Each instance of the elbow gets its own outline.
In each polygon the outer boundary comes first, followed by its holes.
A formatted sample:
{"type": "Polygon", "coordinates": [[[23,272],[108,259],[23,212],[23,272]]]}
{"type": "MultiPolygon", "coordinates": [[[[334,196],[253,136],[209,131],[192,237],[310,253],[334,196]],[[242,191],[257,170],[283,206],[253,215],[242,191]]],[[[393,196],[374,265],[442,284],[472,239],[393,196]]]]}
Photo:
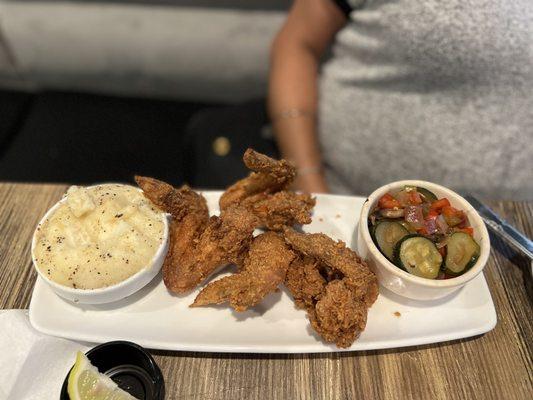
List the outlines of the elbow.
{"type": "Polygon", "coordinates": [[[269,54],[270,64],[272,64],[279,53],[282,52],[283,48],[285,45],[287,41],[286,35],[284,34],[283,30],[280,30],[275,36],[272,41],[270,45],[269,54]]]}

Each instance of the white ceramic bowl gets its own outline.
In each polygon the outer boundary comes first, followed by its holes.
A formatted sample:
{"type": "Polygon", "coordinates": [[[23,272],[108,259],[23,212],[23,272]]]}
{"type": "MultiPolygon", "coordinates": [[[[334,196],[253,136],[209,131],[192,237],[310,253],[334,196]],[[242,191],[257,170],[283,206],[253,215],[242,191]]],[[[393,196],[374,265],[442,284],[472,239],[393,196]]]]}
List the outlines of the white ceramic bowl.
{"type": "Polygon", "coordinates": [[[405,180],[391,183],[381,187],[370,195],[362,208],[358,229],[358,249],[361,256],[365,259],[376,274],[381,285],[397,294],[410,299],[421,300],[435,300],[446,296],[459,289],[478,275],[486,264],[490,251],[490,242],[488,233],[484,223],[474,208],[462,197],[450,189],[433,183],[416,180],[405,180]],[[447,197],[453,207],[465,211],[471,226],[474,228],[474,238],[480,246],[480,255],[474,266],[464,274],[457,277],[444,280],[433,280],[412,275],[394,265],[381,253],[372,240],[367,222],[369,214],[376,204],[381,196],[388,192],[395,192],[406,185],[417,186],[428,189],[439,198],[447,197]]]}
{"type": "MultiPolygon", "coordinates": [[[[164,226],[163,237],[162,243],[156,252],[149,265],[139,271],[125,280],[113,285],[102,288],[94,289],[77,289],[62,285],[49,279],[37,266],[37,262],[34,251],[36,244],[37,229],[35,230],[32,241],[31,252],[34,267],[40,278],[50,286],[56,294],[66,299],[77,303],[88,304],[99,304],[108,303],[120,300],[133,294],[145,286],[157,275],[161,268],[167,252],[169,235],[168,216],[162,213],[164,226]]],[[[38,226],[51,216],[62,203],[66,201],[65,197],[51,207],[39,222],[38,226]]]]}

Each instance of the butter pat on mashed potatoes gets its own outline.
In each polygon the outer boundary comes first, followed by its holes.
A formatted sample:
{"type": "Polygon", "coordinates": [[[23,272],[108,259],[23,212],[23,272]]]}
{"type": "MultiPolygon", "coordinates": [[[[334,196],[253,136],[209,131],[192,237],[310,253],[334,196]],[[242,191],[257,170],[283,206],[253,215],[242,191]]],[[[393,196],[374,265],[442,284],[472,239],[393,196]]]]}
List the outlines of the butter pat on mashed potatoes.
{"type": "Polygon", "coordinates": [[[65,199],[37,228],[33,252],[35,261],[40,272],[56,283],[77,289],[96,289],[116,284],[130,277],[145,268],[150,266],[155,255],[163,242],[166,215],[148,200],[138,188],[120,184],[105,184],[86,188],[73,186],[68,191],[65,199]]]}

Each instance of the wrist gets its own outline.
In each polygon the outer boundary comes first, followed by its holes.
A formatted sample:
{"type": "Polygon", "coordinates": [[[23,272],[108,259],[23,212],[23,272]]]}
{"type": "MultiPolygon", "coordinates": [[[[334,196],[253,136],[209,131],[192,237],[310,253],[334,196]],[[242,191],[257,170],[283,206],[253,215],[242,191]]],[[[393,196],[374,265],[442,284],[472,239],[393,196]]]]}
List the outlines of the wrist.
{"type": "Polygon", "coordinates": [[[300,118],[307,118],[316,119],[316,112],[311,110],[299,108],[288,108],[271,114],[271,121],[274,122],[282,120],[288,120],[300,118]]]}
{"type": "Polygon", "coordinates": [[[302,177],[302,176],[311,175],[323,175],[323,168],[321,164],[317,164],[319,165],[313,165],[305,167],[301,167],[296,169],[297,173],[297,176],[302,177]]]}
{"type": "Polygon", "coordinates": [[[311,193],[325,193],[329,192],[326,180],[322,168],[320,168],[320,172],[304,174],[297,174],[295,181],[295,188],[304,192],[311,193]]]}

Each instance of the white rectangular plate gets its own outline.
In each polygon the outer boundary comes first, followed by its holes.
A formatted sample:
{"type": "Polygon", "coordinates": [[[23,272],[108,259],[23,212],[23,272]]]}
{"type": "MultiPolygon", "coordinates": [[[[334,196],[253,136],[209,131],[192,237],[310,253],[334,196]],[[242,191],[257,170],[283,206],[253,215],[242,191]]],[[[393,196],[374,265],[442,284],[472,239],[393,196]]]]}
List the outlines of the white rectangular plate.
{"type": "MultiPolygon", "coordinates": [[[[187,296],[174,296],[167,291],[159,274],[149,285],[127,299],[106,305],[79,305],[60,299],[41,278],[36,281],[30,306],[30,321],[37,330],[48,334],[77,340],[97,343],[115,340],[130,340],[148,348],[210,352],[285,353],[307,353],[340,351],[336,346],[325,344],[310,327],[304,311],[296,309],[290,296],[285,289],[268,296],[255,308],[240,314],[225,306],[189,308],[199,289],[187,296]]],[[[496,323],[495,309],[484,276],[481,274],[462,289],[441,301],[419,302],[402,298],[380,287],[380,295],[369,311],[366,329],[348,351],[393,348],[446,341],[482,334],[492,329],[496,323]]],[[[318,195],[312,223],[303,229],[308,232],[323,232],[356,248],[354,241],[360,211],[365,199],[360,197],[318,195]]],[[[218,212],[218,199],[221,192],[203,192],[213,213],[218,212]]]]}

